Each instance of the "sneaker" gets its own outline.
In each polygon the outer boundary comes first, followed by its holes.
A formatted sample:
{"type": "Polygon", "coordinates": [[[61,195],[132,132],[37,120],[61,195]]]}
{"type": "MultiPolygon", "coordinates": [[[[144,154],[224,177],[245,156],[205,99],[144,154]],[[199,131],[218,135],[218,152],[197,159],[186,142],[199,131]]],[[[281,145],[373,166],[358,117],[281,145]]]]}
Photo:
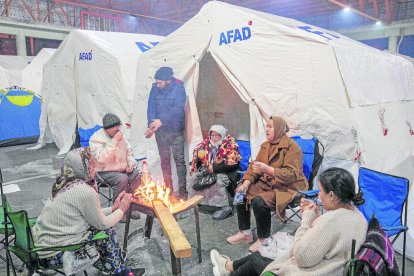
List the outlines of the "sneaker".
{"type": "Polygon", "coordinates": [[[247,235],[245,234],[241,231],[240,231],[234,235],[227,238],[227,242],[234,245],[237,244],[243,243],[247,243],[247,244],[252,242],[253,240],[253,235],[251,234],[247,235]]]}
{"type": "Polygon", "coordinates": [[[262,246],[262,242],[258,239],[257,238],[256,242],[251,245],[248,250],[252,253],[257,252],[262,246]]]}
{"type": "Polygon", "coordinates": [[[210,256],[213,266],[213,272],[214,276],[228,276],[230,275],[230,271],[226,270],[225,266],[227,261],[231,259],[230,258],[224,255],[220,255],[218,251],[214,249],[210,251],[210,256]]]}

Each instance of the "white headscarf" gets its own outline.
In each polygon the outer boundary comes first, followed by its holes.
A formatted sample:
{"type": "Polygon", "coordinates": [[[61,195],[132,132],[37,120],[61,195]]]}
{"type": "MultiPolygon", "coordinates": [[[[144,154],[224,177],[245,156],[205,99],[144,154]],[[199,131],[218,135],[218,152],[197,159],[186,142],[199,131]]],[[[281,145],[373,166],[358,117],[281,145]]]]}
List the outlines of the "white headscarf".
{"type": "Polygon", "coordinates": [[[209,134],[210,135],[212,131],[214,131],[221,135],[221,139],[217,143],[213,143],[210,138],[209,141],[209,142],[211,146],[210,151],[210,158],[209,158],[211,163],[214,163],[214,160],[218,150],[225,137],[227,136],[228,131],[224,126],[220,125],[216,124],[218,125],[213,125],[210,127],[209,134]]]}
{"type": "MultiPolygon", "coordinates": [[[[220,145],[221,145],[222,142],[227,135],[228,134],[228,130],[223,126],[218,124],[210,126],[209,135],[211,134],[211,131],[214,131],[220,134],[221,136],[221,137],[220,141],[216,143],[217,144],[213,146],[220,145]]],[[[211,141],[210,142],[212,145],[211,141]]]]}

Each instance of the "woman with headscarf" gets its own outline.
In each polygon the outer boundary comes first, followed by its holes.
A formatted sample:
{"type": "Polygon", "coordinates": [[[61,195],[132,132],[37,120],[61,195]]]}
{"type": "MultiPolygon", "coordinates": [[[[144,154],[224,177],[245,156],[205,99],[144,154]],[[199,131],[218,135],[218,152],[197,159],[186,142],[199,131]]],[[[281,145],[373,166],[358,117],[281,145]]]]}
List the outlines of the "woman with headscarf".
{"type": "Polygon", "coordinates": [[[341,275],[345,275],[351,255],[352,244],[354,240],[356,253],[366,239],[368,224],[364,216],[357,207],[365,203],[362,192],[355,193],[355,181],[351,173],[343,169],[334,167],[326,170],[318,176],[318,183],[320,203],[326,211],[322,216],[318,203],[302,198],[300,205],[302,216],[301,225],[296,231],[293,243],[289,250],[274,260],[263,256],[258,252],[234,261],[213,249],[210,254],[213,265],[213,276],[236,276],[241,275],[258,276],[271,271],[271,275],[286,276],[341,275]]]}
{"type": "Polygon", "coordinates": [[[198,144],[194,150],[192,159],[189,184],[187,188],[190,197],[199,194],[204,196],[201,205],[211,206],[218,210],[211,217],[217,220],[223,219],[230,215],[232,211],[228,189],[234,188],[237,181],[237,172],[241,158],[236,141],[232,136],[228,135],[227,129],[221,125],[212,125],[209,131],[208,137],[198,144]],[[197,185],[202,168],[206,168],[209,173],[215,173],[217,177],[217,182],[209,187],[199,191],[194,190],[194,185],[197,185]]]}
{"type": "MultiPolygon", "coordinates": [[[[117,240],[115,231],[112,227],[120,221],[123,215],[129,208],[132,196],[131,194],[123,192],[119,195],[112,206],[102,210],[95,180],[95,171],[89,148],[78,148],[69,152],[65,158],[60,172],[52,189],[52,196],[46,203],[33,229],[34,242],[37,247],[54,247],[75,244],[92,239],[95,234],[103,230],[110,238],[94,244],[100,256],[94,265],[98,269],[116,275],[128,275],[131,270],[125,266],[126,253],[122,251],[117,240]]],[[[47,251],[39,251],[38,253],[42,261],[49,267],[63,265],[63,252],[47,251]]]]}
{"type": "Polygon", "coordinates": [[[287,123],[282,117],[276,116],[271,116],[266,125],[266,137],[267,141],[262,144],[255,161],[251,162],[242,180],[241,184],[237,187],[236,192],[245,193],[245,203],[237,206],[239,232],[227,238],[227,242],[231,244],[247,243],[251,243],[253,240],[250,223],[250,208],[252,208],[256,219],[257,233],[258,238],[256,242],[249,247],[249,251],[256,252],[261,246],[270,242],[271,218],[271,211],[274,210],[279,218],[284,222],[285,208],[296,194],[298,190],[308,190],[308,183],[303,173],[302,152],[300,148],[293,139],[289,138],[286,134],[289,130],[287,123]]]}

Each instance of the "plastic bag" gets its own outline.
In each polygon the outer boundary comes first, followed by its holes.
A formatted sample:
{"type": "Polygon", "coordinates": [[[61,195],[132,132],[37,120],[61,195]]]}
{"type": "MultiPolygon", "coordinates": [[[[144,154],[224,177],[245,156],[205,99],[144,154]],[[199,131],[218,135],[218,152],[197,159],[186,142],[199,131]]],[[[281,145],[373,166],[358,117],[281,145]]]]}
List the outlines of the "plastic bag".
{"type": "Polygon", "coordinates": [[[100,256],[98,250],[93,246],[88,246],[88,245],[76,251],[65,251],[62,258],[63,262],[63,270],[66,275],[72,275],[78,272],[85,270],[90,266],[91,266],[98,260],[100,256]]]}
{"type": "Polygon", "coordinates": [[[264,257],[266,257],[272,259],[276,259],[280,257],[289,251],[293,244],[294,238],[294,237],[286,232],[278,232],[273,235],[272,234],[272,239],[270,243],[266,245],[261,246],[259,249],[260,254],[264,257]]]}

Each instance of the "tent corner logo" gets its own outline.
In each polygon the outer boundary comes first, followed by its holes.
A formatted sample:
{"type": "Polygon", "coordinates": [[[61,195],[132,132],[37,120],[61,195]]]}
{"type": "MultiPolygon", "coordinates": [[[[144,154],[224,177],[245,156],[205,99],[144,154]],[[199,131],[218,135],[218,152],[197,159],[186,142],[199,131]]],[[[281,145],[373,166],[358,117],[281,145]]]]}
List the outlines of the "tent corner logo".
{"type": "Polygon", "coordinates": [[[249,26],[253,25],[251,20],[248,21],[248,26],[247,26],[240,28],[233,29],[223,32],[220,33],[219,47],[223,44],[227,44],[234,43],[238,41],[242,41],[247,40],[251,38],[251,30],[249,26]]]}
{"type": "Polygon", "coordinates": [[[138,47],[141,51],[141,52],[145,52],[149,50],[158,44],[160,42],[149,42],[150,45],[147,44],[142,42],[135,42],[138,47]]]}
{"type": "Polygon", "coordinates": [[[340,37],[336,35],[327,32],[323,32],[319,30],[315,30],[317,29],[315,27],[307,26],[298,26],[299,29],[306,31],[313,34],[318,35],[325,38],[329,40],[335,39],[339,39],[340,37]]]}
{"type": "Polygon", "coordinates": [[[80,52],[79,55],[79,61],[86,61],[90,60],[89,61],[93,59],[92,50],[89,52],[80,52]]]}

